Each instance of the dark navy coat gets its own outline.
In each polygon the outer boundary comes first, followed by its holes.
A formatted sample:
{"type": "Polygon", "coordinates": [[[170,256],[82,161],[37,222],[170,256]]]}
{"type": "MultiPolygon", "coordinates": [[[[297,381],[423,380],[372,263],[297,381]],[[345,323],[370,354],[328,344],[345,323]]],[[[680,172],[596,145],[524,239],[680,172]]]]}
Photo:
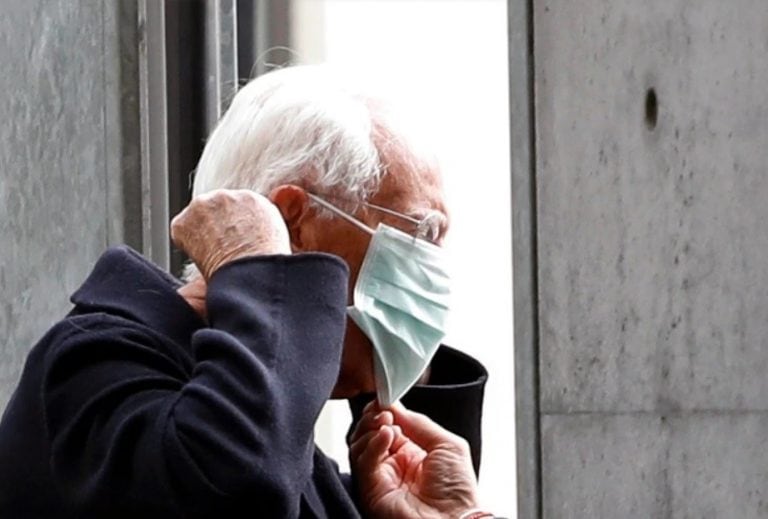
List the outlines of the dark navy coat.
{"type": "MultiPolygon", "coordinates": [[[[359,517],[349,479],[313,444],[313,426],[335,383],[338,373],[344,332],[348,276],[345,264],[339,258],[318,253],[241,259],[222,268],[211,278],[207,293],[208,324],[204,322],[176,292],[179,282],[125,246],[106,251],[82,287],[73,296],[74,310],[52,328],[30,352],[18,387],[7,407],[0,424],[0,518],[131,517],[359,517]]],[[[415,387],[403,400],[406,406],[425,413],[470,441],[476,468],[479,461],[480,417],[486,372],[478,362],[444,346],[432,363],[431,385],[415,387]]],[[[369,396],[354,399],[351,404],[356,418],[369,396]]]]}

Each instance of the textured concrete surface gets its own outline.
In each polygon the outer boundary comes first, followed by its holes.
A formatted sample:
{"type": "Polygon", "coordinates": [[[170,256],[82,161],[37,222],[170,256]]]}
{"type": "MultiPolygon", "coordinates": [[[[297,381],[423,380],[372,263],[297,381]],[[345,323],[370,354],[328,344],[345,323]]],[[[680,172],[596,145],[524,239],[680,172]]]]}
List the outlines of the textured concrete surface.
{"type": "Polygon", "coordinates": [[[125,243],[137,250],[142,250],[144,230],[142,211],[141,138],[139,50],[140,33],[143,28],[138,25],[138,1],[110,1],[103,4],[104,14],[105,130],[106,164],[108,219],[108,244],[125,243]]]}
{"type": "Polygon", "coordinates": [[[732,518],[747,519],[768,517],[768,448],[768,416],[764,413],[712,414],[700,414],[669,418],[671,433],[669,468],[669,485],[668,494],[675,510],[674,517],[688,519],[713,518],[732,518]]]}
{"type": "Polygon", "coordinates": [[[768,202],[768,38],[768,3],[762,0],[632,1],[563,0],[535,2],[535,35],[539,213],[539,272],[541,281],[542,403],[543,411],[604,410],[768,409],[768,270],[768,202]],[[645,92],[653,87],[658,97],[658,123],[652,131],[645,122],[645,92]]]}
{"type": "Polygon", "coordinates": [[[668,417],[650,414],[604,415],[568,415],[544,416],[542,423],[543,516],[550,518],[683,518],[687,519],[716,518],[765,518],[768,513],[768,451],[764,447],[768,442],[768,418],[763,414],[723,414],[704,413],[675,415],[668,417]]]}
{"type": "Polygon", "coordinates": [[[537,365],[537,298],[535,242],[534,234],[535,210],[532,172],[535,158],[532,152],[531,128],[533,123],[530,43],[528,37],[530,30],[530,4],[524,1],[508,2],[510,113],[510,130],[512,206],[513,273],[515,392],[517,475],[517,519],[537,518],[540,505],[539,482],[539,458],[538,371],[532,368],[537,365]]]}
{"type": "Polygon", "coordinates": [[[592,415],[561,415],[542,417],[542,472],[543,516],[547,518],[602,518],[641,519],[670,517],[668,461],[669,439],[669,426],[657,417],[650,415],[625,415],[597,417],[592,415]]]}
{"type": "Polygon", "coordinates": [[[534,0],[534,32],[537,214],[542,507],[544,517],[710,517],[725,518],[768,517],[768,461],[765,449],[768,439],[768,124],[768,3],[763,0],[649,0],[644,2],[601,0],[534,0]],[[657,102],[655,111],[649,98],[652,90],[657,102]]]}
{"type": "Polygon", "coordinates": [[[68,294],[81,283],[91,264],[107,244],[107,208],[105,130],[105,84],[103,3],[99,1],[59,1],[27,0],[23,2],[3,2],[0,20],[0,118],[3,122],[0,126],[0,410],[4,406],[19,376],[27,351],[49,326],[68,309],[68,294]]]}

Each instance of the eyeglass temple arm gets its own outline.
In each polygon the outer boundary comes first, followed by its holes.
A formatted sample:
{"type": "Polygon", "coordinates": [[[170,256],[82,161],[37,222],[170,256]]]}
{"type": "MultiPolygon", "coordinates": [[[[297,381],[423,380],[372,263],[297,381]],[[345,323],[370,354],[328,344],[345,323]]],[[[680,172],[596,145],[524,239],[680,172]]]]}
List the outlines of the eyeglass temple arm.
{"type": "Polygon", "coordinates": [[[374,230],[362,222],[351,216],[334,205],[311,193],[307,193],[308,197],[323,207],[329,210],[338,216],[344,219],[370,235],[376,234],[374,230]]]}
{"type": "Polygon", "coordinates": [[[363,205],[370,208],[374,209],[399,218],[407,221],[414,224],[419,225],[423,224],[423,220],[419,220],[415,218],[408,215],[403,214],[388,208],[369,203],[364,202],[363,205]]]}

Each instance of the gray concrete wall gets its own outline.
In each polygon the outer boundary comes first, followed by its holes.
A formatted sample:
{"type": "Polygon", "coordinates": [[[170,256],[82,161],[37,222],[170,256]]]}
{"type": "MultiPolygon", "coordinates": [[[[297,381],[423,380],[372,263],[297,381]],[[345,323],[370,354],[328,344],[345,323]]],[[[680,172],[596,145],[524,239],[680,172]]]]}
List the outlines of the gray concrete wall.
{"type": "Polygon", "coordinates": [[[517,469],[516,480],[517,484],[518,518],[538,518],[540,514],[540,453],[538,355],[538,296],[536,224],[535,126],[533,99],[532,8],[529,0],[509,0],[508,7],[510,113],[510,130],[512,205],[514,336],[517,469]]]}
{"type": "MultiPolygon", "coordinates": [[[[535,195],[529,206],[535,211],[537,334],[540,452],[523,452],[530,459],[540,456],[540,514],[548,518],[749,518],[768,517],[768,201],[768,2],[761,0],[534,0],[532,17],[535,102],[535,195]],[[646,110],[649,90],[654,89],[658,103],[656,124],[646,110]]],[[[530,509],[520,516],[535,517],[530,509]]]]}
{"type": "Polygon", "coordinates": [[[124,201],[131,195],[131,175],[138,174],[137,122],[131,120],[131,106],[137,114],[137,75],[131,72],[131,53],[120,53],[121,37],[128,37],[126,21],[134,27],[131,47],[135,47],[135,5],[97,0],[26,0],[3,2],[0,8],[0,143],[0,411],[4,406],[20,375],[26,353],[47,328],[69,309],[68,295],[82,282],[93,262],[109,243],[131,241],[131,229],[123,217],[124,201]]]}

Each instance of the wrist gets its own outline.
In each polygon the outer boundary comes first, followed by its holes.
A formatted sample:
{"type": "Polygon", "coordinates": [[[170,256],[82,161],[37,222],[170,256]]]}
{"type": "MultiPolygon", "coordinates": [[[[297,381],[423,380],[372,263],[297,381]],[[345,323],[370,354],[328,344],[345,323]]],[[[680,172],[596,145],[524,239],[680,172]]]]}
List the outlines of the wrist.
{"type": "Polygon", "coordinates": [[[276,244],[270,243],[263,243],[256,246],[240,247],[225,251],[218,251],[213,253],[207,265],[208,278],[210,278],[216,271],[229,264],[242,259],[282,254],[287,255],[291,254],[290,248],[287,249],[276,244]]]}

